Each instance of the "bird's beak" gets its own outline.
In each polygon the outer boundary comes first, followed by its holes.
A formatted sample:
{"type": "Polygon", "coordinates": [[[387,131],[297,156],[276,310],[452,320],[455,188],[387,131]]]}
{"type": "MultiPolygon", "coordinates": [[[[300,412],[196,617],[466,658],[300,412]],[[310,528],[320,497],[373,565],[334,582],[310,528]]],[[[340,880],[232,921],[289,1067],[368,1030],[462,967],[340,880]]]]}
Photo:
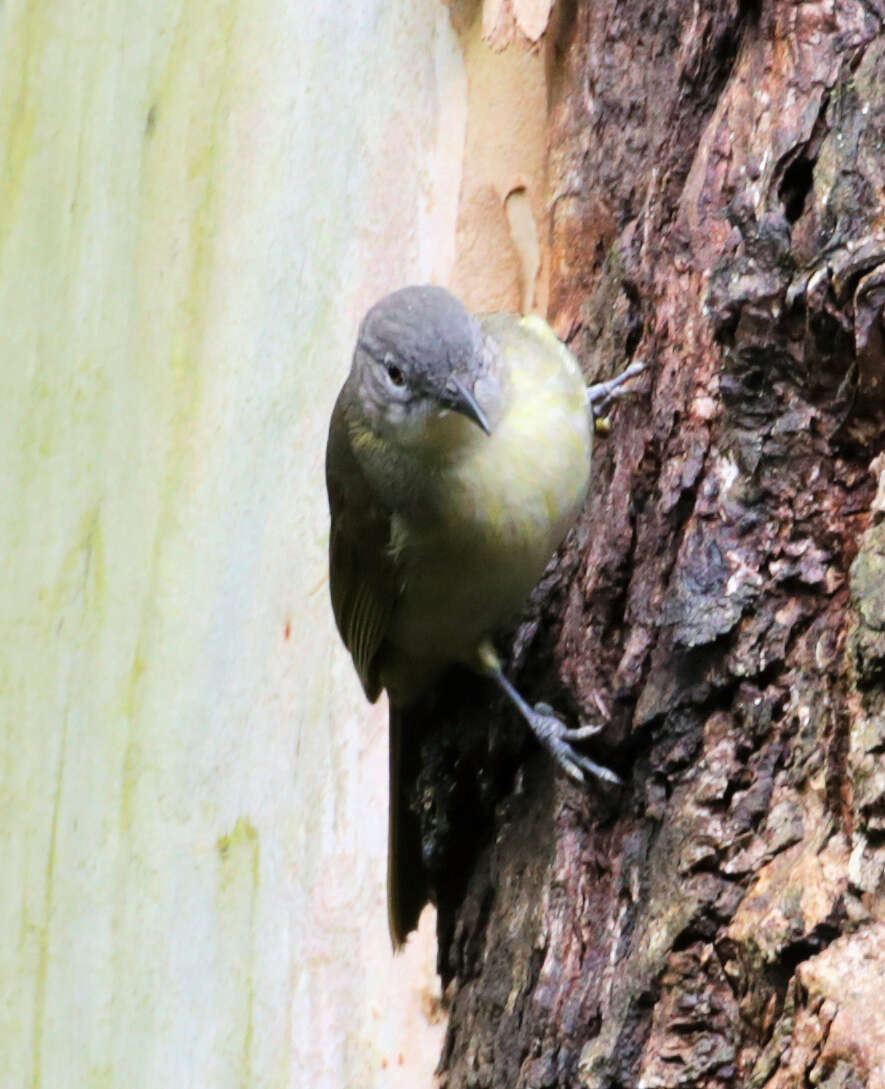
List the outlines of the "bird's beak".
{"type": "Polygon", "coordinates": [[[491,428],[487,418],[471,390],[457,378],[453,376],[447,381],[446,394],[444,403],[448,408],[461,414],[479,426],[487,435],[491,435],[491,428]]]}

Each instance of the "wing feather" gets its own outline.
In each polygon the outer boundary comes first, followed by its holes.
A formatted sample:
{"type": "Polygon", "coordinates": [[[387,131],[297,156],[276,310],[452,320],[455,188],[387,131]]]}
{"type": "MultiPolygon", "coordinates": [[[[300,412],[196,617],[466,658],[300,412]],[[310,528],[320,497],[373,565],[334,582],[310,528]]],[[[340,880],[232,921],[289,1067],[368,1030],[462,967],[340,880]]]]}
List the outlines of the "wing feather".
{"type": "Polygon", "coordinates": [[[391,512],[380,503],[353,452],[346,412],[346,399],[344,389],[333,411],[327,448],[326,475],[331,517],[330,542],[330,586],[333,610],[339,632],[352,657],[367,698],[374,703],[381,689],[378,673],[378,659],[397,596],[397,567],[391,551],[391,512]]]}

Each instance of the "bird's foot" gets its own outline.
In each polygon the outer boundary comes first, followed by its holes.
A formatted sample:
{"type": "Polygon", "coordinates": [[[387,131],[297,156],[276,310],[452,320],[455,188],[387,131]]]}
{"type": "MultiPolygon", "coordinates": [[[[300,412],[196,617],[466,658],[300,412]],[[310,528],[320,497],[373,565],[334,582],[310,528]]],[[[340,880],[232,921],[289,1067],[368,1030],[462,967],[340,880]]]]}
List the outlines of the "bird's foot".
{"type": "Polygon", "coordinates": [[[495,681],[529,725],[541,743],[554,757],[566,773],[575,780],[582,783],[586,782],[587,775],[615,784],[621,784],[622,780],[616,773],[592,760],[574,746],[596,735],[604,727],[587,725],[571,729],[549,704],[539,703],[533,707],[526,702],[515,687],[505,676],[499,659],[490,640],[483,640],[478,649],[478,663],[481,670],[495,681]]]}
{"type": "Polygon", "coordinates": [[[597,426],[598,430],[606,431],[604,418],[608,409],[616,400],[633,391],[622,388],[629,381],[643,372],[647,368],[644,363],[638,361],[629,365],[621,374],[610,380],[598,383],[588,387],[587,396],[597,425],[602,424],[602,429],[597,426]]]}
{"type": "Polygon", "coordinates": [[[579,782],[585,782],[588,774],[604,781],[619,785],[623,782],[616,773],[597,763],[575,748],[575,743],[582,742],[598,734],[603,727],[590,725],[574,728],[568,727],[564,720],[547,703],[539,703],[524,713],[534,733],[570,777],[579,782]]]}

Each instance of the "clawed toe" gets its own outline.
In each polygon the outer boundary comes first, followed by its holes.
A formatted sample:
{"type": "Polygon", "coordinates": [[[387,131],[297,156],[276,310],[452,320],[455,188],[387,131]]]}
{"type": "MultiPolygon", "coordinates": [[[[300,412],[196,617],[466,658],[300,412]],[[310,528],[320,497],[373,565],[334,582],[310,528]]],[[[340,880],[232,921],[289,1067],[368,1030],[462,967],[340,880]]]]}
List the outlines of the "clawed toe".
{"type": "Polygon", "coordinates": [[[623,782],[622,778],[610,769],[593,761],[582,754],[575,754],[575,759],[581,768],[589,774],[607,782],[620,786],[623,782]]]}
{"type": "Polygon", "coordinates": [[[620,785],[622,781],[616,773],[592,760],[574,747],[574,743],[583,741],[596,735],[602,727],[588,726],[569,728],[561,718],[545,703],[540,703],[535,706],[530,723],[535,733],[568,775],[579,782],[585,782],[588,774],[605,781],[620,785]]]}
{"type": "Polygon", "coordinates": [[[569,742],[577,742],[584,741],[598,735],[604,728],[604,724],[594,725],[590,724],[575,728],[569,728],[563,731],[562,737],[569,742]]]}
{"type": "Polygon", "coordinates": [[[552,719],[562,724],[562,728],[557,735],[563,740],[569,742],[581,742],[593,737],[600,733],[604,728],[604,724],[589,724],[579,727],[571,728],[566,725],[565,719],[554,710],[552,706],[545,702],[539,702],[534,705],[535,713],[547,719],[552,719]]]}
{"type": "Polygon", "coordinates": [[[562,769],[573,779],[581,783],[586,782],[587,774],[614,784],[621,784],[622,780],[616,773],[592,760],[573,746],[594,736],[604,727],[588,725],[570,728],[548,703],[540,702],[533,707],[526,702],[511,682],[505,677],[493,648],[486,646],[481,648],[480,663],[483,672],[492,677],[525,719],[542,744],[555,758],[562,769]]]}

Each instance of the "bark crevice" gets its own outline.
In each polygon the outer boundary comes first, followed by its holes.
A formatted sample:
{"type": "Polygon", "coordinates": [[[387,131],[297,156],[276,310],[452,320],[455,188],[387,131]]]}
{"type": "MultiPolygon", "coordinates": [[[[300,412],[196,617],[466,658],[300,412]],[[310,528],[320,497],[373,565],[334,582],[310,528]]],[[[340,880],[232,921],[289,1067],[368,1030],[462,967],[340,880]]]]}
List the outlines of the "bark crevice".
{"type": "Polygon", "coordinates": [[[636,394],[616,407],[611,437],[595,451],[593,493],[584,517],[541,586],[515,643],[514,666],[527,693],[554,702],[569,692],[575,717],[607,722],[600,752],[627,778],[623,791],[581,790],[559,778],[495,703],[465,708],[454,695],[459,770],[492,785],[472,814],[466,885],[440,908],[440,969],[452,981],[450,1034],[439,1075],[446,1087],[786,1087],[827,1076],[834,1089],[860,1084],[884,1057],[877,1033],[850,1030],[862,1008],[835,983],[840,969],[872,989],[882,924],[885,823],[885,532],[883,488],[885,417],[885,238],[878,195],[885,190],[885,41],[880,4],[708,3],[617,5],[569,5],[550,44],[551,315],[595,381],[639,357],[650,364],[636,394]]]}

